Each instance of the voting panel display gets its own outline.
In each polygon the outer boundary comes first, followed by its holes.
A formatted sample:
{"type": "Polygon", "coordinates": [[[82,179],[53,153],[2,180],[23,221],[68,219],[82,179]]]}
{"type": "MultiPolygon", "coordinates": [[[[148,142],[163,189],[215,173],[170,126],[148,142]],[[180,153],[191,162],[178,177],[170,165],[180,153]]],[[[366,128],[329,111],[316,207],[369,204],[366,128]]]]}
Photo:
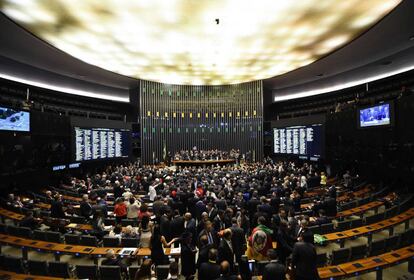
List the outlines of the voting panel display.
{"type": "Polygon", "coordinates": [[[79,161],[106,159],[128,157],[130,149],[130,130],[126,129],[98,128],[88,128],[74,127],[74,137],[75,153],[74,160],[79,161]]]}

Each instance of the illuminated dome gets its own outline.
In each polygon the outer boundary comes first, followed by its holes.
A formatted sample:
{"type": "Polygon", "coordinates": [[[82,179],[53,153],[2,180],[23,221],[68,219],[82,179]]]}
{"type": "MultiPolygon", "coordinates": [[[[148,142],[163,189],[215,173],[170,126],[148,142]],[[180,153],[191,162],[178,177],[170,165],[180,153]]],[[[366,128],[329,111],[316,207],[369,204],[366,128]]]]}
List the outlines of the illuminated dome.
{"type": "Polygon", "coordinates": [[[167,83],[205,85],[232,84],[273,77],[309,64],[324,56],[358,36],[396,7],[401,2],[396,0],[352,0],[342,1],[320,0],[284,1],[267,0],[261,1],[225,0],[153,0],[149,1],[83,0],[0,0],[2,12],[37,36],[63,51],[81,60],[108,70],[131,77],[167,83]]]}

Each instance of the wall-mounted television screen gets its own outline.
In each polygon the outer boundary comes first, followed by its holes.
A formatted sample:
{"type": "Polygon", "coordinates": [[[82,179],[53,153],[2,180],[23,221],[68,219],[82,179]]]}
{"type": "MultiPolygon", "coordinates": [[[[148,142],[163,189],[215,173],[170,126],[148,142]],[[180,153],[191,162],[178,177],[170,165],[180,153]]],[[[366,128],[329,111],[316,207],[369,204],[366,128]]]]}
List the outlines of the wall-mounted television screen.
{"type": "Polygon", "coordinates": [[[0,131],[14,131],[29,132],[30,130],[30,113],[26,111],[21,111],[10,108],[2,107],[0,105],[0,131]]]}
{"type": "Polygon", "coordinates": [[[388,126],[392,124],[392,107],[390,103],[384,103],[378,105],[362,109],[359,110],[359,127],[363,128],[367,127],[382,126],[388,126]]]}

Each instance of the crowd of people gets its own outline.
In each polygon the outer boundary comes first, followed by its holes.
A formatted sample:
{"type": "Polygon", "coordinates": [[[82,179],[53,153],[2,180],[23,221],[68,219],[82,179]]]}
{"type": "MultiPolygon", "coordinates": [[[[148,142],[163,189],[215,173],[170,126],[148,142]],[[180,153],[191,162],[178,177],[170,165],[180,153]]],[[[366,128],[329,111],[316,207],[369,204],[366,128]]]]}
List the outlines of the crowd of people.
{"type": "MultiPolygon", "coordinates": [[[[169,264],[169,258],[165,254],[163,248],[170,247],[180,247],[181,261],[180,275],[187,279],[198,275],[198,279],[249,279],[252,273],[245,255],[250,259],[271,261],[263,270],[263,279],[284,279],[287,268],[291,266],[296,275],[296,279],[317,279],[316,258],[316,251],[313,243],[314,237],[308,226],[329,223],[336,214],[336,187],[327,185],[326,176],[318,171],[316,167],[306,163],[298,165],[293,162],[275,162],[268,160],[260,163],[204,167],[177,167],[141,166],[137,163],[117,166],[108,166],[105,171],[94,174],[86,174],[84,178],[70,178],[68,182],[64,182],[59,188],[77,192],[82,199],[78,212],[62,200],[62,196],[56,189],[47,191],[43,195],[45,200],[51,203],[50,216],[57,218],[67,218],[69,214],[79,215],[87,219],[93,226],[92,234],[101,239],[106,235],[118,238],[138,238],[140,248],[151,248],[150,263],[154,265],[169,264]],[[313,206],[304,213],[301,208],[301,201],[306,192],[320,185],[327,190],[315,200],[313,206]],[[129,226],[122,227],[121,222],[125,219],[136,220],[138,227],[129,226]],[[115,226],[104,225],[105,218],[114,215],[117,222],[115,226]],[[108,211],[108,193],[113,195],[114,203],[113,211],[108,211]],[[277,242],[277,249],[273,248],[272,241],[277,242]]],[[[16,207],[26,207],[17,195],[10,195],[6,202],[16,207]]],[[[29,216],[20,223],[32,228],[39,226],[31,212],[29,216]]],[[[124,261],[118,258],[109,251],[105,263],[117,263],[125,267],[124,261]]],[[[174,262],[171,265],[171,277],[177,270],[178,264],[174,262]]],[[[146,269],[148,263],[144,263],[140,270],[146,269]]],[[[351,178],[347,177],[347,184],[351,185],[351,178]]]]}
{"type": "Polygon", "coordinates": [[[192,147],[194,148],[190,150],[182,150],[175,153],[173,159],[176,160],[200,161],[205,160],[225,160],[229,159],[240,160],[243,155],[241,155],[240,150],[232,149],[229,151],[222,151],[217,149],[207,150],[200,150],[196,147],[192,147]]]}

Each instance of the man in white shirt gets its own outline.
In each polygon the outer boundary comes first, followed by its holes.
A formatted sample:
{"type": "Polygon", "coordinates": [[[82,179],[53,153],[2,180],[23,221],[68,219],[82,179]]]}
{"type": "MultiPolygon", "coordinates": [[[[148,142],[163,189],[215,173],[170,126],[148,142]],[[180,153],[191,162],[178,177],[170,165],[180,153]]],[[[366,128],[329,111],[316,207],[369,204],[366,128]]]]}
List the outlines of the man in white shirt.
{"type": "Polygon", "coordinates": [[[159,185],[157,184],[153,184],[149,186],[149,191],[148,193],[150,201],[154,202],[152,201],[154,201],[156,196],[157,196],[156,187],[159,185]]]}

